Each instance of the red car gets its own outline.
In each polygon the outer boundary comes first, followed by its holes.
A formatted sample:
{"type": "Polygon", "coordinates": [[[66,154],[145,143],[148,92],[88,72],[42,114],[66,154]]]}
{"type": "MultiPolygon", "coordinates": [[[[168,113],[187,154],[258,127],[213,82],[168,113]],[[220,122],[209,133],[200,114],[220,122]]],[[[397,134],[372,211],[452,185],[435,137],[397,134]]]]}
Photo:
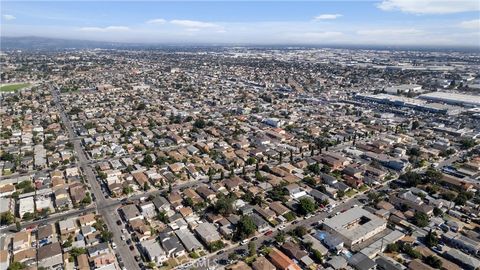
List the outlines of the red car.
{"type": "Polygon", "coordinates": [[[274,231],[270,230],[266,232],[265,235],[268,236],[272,234],[273,232],[274,231]]]}

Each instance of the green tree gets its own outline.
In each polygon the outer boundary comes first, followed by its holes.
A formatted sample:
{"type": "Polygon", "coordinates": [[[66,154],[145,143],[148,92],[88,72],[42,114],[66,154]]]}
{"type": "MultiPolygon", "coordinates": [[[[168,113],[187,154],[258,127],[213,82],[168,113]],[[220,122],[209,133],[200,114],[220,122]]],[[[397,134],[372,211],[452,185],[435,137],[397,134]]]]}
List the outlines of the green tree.
{"type": "Polygon", "coordinates": [[[301,198],[299,201],[299,210],[301,214],[306,215],[307,215],[313,212],[317,209],[317,207],[316,202],[309,198],[301,198]]]}
{"type": "Polygon", "coordinates": [[[429,255],[424,258],[424,262],[432,267],[436,269],[440,269],[442,266],[442,262],[438,257],[433,255],[429,255]]]}
{"type": "Polygon", "coordinates": [[[249,216],[243,215],[245,216],[242,216],[237,224],[236,231],[235,235],[237,239],[244,239],[250,237],[256,230],[257,229],[255,223],[254,223],[252,218],[249,216]]]}
{"type": "Polygon", "coordinates": [[[433,214],[438,217],[439,216],[443,215],[443,212],[440,208],[436,207],[433,209],[433,214]]]}
{"type": "Polygon", "coordinates": [[[82,254],[85,254],[86,253],[86,249],[84,248],[73,247],[70,251],[71,252],[69,252],[71,256],[75,257],[75,258],[82,254]]]}
{"type": "Polygon", "coordinates": [[[111,241],[112,237],[113,237],[113,233],[109,231],[103,230],[105,231],[102,231],[100,235],[100,239],[105,242],[107,242],[111,241]]]}
{"type": "Polygon", "coordinates": [[[386,248],[386,252],[391,253],[398,252],[399,250],[400,249],[398,244],[396,243],[392,243],[388,244],[386,248]]]}
{"type": "Polygon", "coordinates": [[[425,237],[425,244],[429,247],[437,246],[439,241],[439,239],[436,233],[431,230],[430,230],[426,236],[425,237]]]}
{"type": "Polygon", "coordinates": [[[10,270],[22,270],[26,268],[25,264],[18,262],[12,262],[7,269],[10,270]]]}
{"type": "Polygon", "coordinates": [[[15,219],[14,215],[10,212],[5,212],[0,215],[0,224],[3,225],[9,225],[13,223],[14,223],[15,219]]]}
{"type": "Polygon", "coordinates": [[[413,187],[418,185],[422,182],[422,178],[421,177],[418,173],[414,172],[407,172],[399,177],[399,179],[405,181],[405,182],[408,186],[413,187]]]}
{"type": "Polygon", "coordinates": [[[210,252],[214,252],[223,248],[224,246],[224,245],[223,241],[219,240],[214,242],[213,242],[208,245],[208,249],[210,252]]]}
{"type": "Polygon", "coordinates": [[[234,198],[229,196],[223,196],[225,197],[220,197],[216,202],[214,206],[215,211],[220,214],[223,215],[227,215],[233,213],[234,209],[233,205],[234,201],[234,198]]]}
{"type": "Polygon", "coordinates": [[[469,149],[473,147],[477,144],[475,140],[473,139],[465,138],[460,141],[461,148],[464,149],[469,149]]]}
{"type": "Polygon", "coordinates": [[[153,166],[153,159],[150,154],[146,154],[148,155],[145,155],[141,163],[142,165],[147,167],[149,168],[153,166]]]}
{"type": "Polygon", "coordinates": [[[312,257],[315,262],[319,264],[321,264],[323,261],[323,256],[320,251],[319,251],[315,249],[312,252],[312,257]]]}
{"type": "Polygon", "coordinates": [[[306,227],[302,226],[297,226],[294,230],[295,235],[301,238],[302,237],[306,234],[307,234],[308,231],[306,227]]]}
{"type": "Polygon", "coordinates": [[[285,237],[286,239],[285,233],[282,231],[280,231],[275,237],[275,241],[279,244],[283,244],[281,243],[285,242],[285,237]]]}
{"type": "Polygon", "coordinates": [[[419,212],[417,211],[414,216],[414,224],[420,227],[425,227],[427,226],[429,222],[429,218],[425,213],[419,212]]]}
{"type": "Polygon", "coordinates": [[[168,218],[168,216],[166,212],[164,211],[160,211],[158,215],[157,216],[158,220],[159,220],[166,224],[169,223],[168,218]]]}
{"type": "Polygon", "coordinates": [[[123,194],[127,195],[133,192],[133,191],[132,187],[128,186],[124,186],[126,187],[123,187],[123,194]]]}
{"type": "Polygon", "coordinates": [[[195,127],[199,129],[201,129],[205,128],[206,125],[205,120],[200,118],[201,119],[196,119],[193,125],[195,127]]]}
{"type": "Polygon", "coordinates": [[[26,212],[23,216],[23,219],[27,221],[30,220],[32,220],[35,216],[34,214],[30,212],[26,212]]]}
{"type": "Polygon", "coordinates": [[[148,191],[150,188],[150,184],[149,186],[148,182],[145,182],[143,188],[144,191],[148,191]]]}

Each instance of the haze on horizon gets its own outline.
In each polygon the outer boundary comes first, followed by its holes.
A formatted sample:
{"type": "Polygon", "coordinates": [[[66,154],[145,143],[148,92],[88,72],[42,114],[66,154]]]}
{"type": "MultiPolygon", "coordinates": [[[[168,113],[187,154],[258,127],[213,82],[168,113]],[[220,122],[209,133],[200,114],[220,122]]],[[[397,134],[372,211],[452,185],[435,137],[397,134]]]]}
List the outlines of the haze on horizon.
{"type": "Polygon", "coordinates": [[[302,2],[292,1],[156,1],[143,2],[123,1],[53,1],[1,1],[1,36],[30,36],[101,41],[147,43],[259,44],[295,44],[318,45],[329,44],[366,45],[463,46],[480,47],[480,2],[475,0],[446,1],[442,0],[389,0],[367,1],[319,1],[302,2]]]}

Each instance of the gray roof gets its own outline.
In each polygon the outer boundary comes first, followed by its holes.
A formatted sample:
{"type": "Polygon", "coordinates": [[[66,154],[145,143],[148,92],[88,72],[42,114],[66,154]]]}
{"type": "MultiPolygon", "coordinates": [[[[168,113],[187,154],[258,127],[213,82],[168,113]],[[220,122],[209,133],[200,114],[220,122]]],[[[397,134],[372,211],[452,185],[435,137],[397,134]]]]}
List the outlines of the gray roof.
{"type": "Polygon", "coordinates": [[[145,251],[152,257],[160,256],[165,255],[165,252],[160,245],[155,239],[151,239],[151,240],[142,241],[141,244],[145,251]]]}
{"type": "Polygon", "coordinates": [[[345,212],[326,220],[324,223],[324,225],[329,227],[345,237],[352,240],[357,239],[378,227],[385,225],[386,221],[382,219],[359,207],[355,207],[350,209],[345,212]],[[368,221],[362,225],[356,226],[352,229],[346,228],[348,224],[354,221],[364,217],[368,219],[368,221]]]}
{"type": "Polygon", "coordinates": [[[362,253],[359,252],[349,258],[348,263],[356,269],[359,270],[365,270],[374,269],[374,268],[376,265],[376,263],[368,257],[362,253]]]}
{"type": "Polygon", "coordinates": [[[182,230],[177,230],[175,233],[186,248],[189,252],[190,251],[203,248],[203,246],[191,232],[187,229],[180,229],[182,230]]]}
{"type": "Polygon", "coordinates": [[[218,232],[215,226],[211,223],[205,222],[207,223],[202,223],[198,225],[195,229],[195,231],[205,242],[209,243],[214,241],[221,240],[220,234],[218,232]]]}

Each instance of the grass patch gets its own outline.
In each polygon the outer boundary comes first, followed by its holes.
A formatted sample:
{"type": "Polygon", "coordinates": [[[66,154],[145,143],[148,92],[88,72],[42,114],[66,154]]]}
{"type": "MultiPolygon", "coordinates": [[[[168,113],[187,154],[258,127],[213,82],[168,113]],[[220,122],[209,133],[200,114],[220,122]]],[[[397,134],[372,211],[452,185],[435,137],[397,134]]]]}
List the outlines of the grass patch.
{"type": "Polygon", "coordinates": [[[16,84],[4,85],[0,87],[0,92],[15,92],[23,88],[30,86],[30,84],[28,83],[23,83],[19,84],[16,84]]]}
{"type": "Polygon", "coordinates": [[[351,197],[357,193],[357,191],[353,189],[351,189],[345,193],[345,196],[350,197],[351,197]]]}
{"type": "Polygon", "coordinates": [[[361,192],[368,190],[370,188],[366,185],[362,185],[359,190],[361,192]]]}

